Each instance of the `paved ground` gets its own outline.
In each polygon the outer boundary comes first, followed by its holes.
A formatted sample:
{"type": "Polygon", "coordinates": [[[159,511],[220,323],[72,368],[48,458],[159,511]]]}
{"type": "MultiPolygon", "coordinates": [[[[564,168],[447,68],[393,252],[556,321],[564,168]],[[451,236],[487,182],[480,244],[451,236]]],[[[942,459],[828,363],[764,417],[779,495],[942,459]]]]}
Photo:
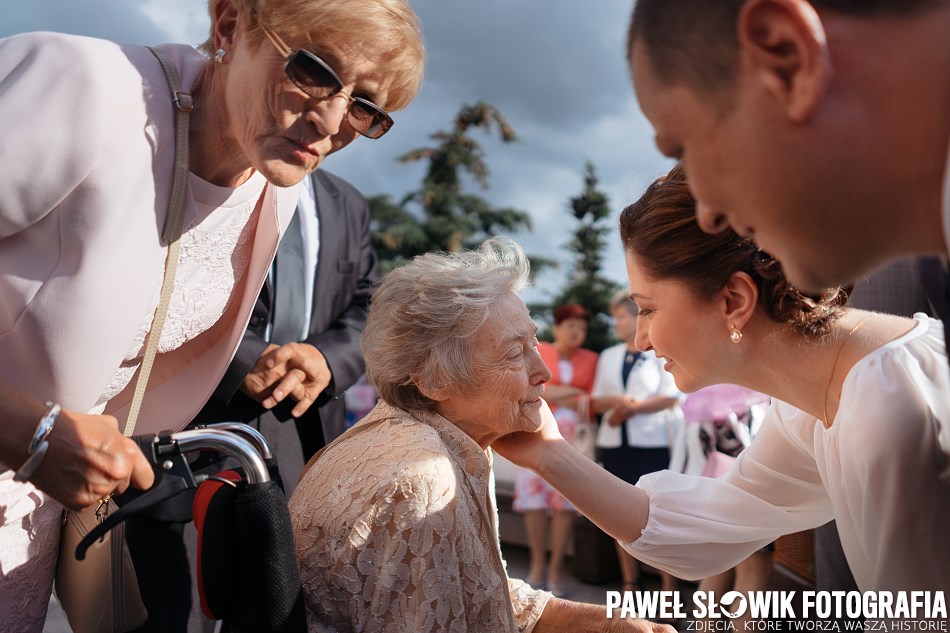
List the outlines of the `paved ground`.
{"type": "MultiPolygon", "coordinates": [[[[607,590],[621,590],[620,582],[601,585],[588,584],[577,580],[569,573],[566,578],[565,587],[568,592],[568,598],[578,601],[599,604],[605,604],[607,590]]],[[[527,575],[529,557],[526,548],[515,546],[504,546],[504,557],[508,563],[509,573],[512,577],[522,578],[527,575]]],[[[54,598],[51,604],[44,629],[44,633],[72,633],[67,621],[54,598]]],[[[644,578],[645,590],[659,590],[659,578],[645,573],[644,578]]],[[[568,571],[570,568],[570,559],[567,563],[568,571]]],[[[688,586],[691,590],[691,585],[684,585],[684,591],[688,586]]]]}
{"type": "MultiPolygon", "coordinates": [[[[566,598],[574,601],[598,604],[606,604],[606,591],[620,591],[622,587],[620,582],[600,584],[589,584],[576,579],[572,574],[566,573],[565,581],[566,598]]],[[[527,576],[529,564],[529,554],[526,548],[514,546],[503,546],[503,552],[508,565],[509,576],[522,579],[527,576]]],[[[660,578],[646,572],[642,579],[645,591],[660,590],[660,578]]],[[[565,564],[566,571],[570,571],[572,560],[568,559],[565,564]]],[[[683,588],[692,590],[693,585],[688,585],[684,583],[683,588]]]]}
{"type": "Polygon", "coordinates": [[[47,617],[46,623],[44,627],[44,633],[71,633],[71,629],[54,596],[51,602],[47,617]]]}
{"type": "MultiPolygon", "coordinates": [[[[598,604],[606,604],[606,591],[622,591],[622,586],[619,581],[611,583],[599,584],[589,584],[576,579],[572,574],[566,573],[565,581],[566,598],[574,601],[598,604]]],[[[503,552],[508,565],[509,576],[517,578],[523,578],[527,575],[529,566],[529,554],[527,548],[516,546],[503,546],[503,552]]],[[[644,591],[657,591],[661,589],[659,577],[649,572],[645,572],[640,575],[644,591]]],[[[695,590],[695,584],[683,582],[679,589],[684,592],[691,592],[695,590]]],[[[570,558],[565,563],[566,571],[570,572],[572,562],[570,558]]],[[[685,622],[679,627],[679,631],[685,631],[685,622]]]]}
{"type": "MultiPolygon", "coordinates": [[[[569,599],[577,601],[598,604],[605,604],[607,591],[613,590],[621,591],[620,582],[597,585],[581,582],[568,573],[565,584],[569,599]]],[[[527,576],[529,556],[526,548],[506,545],[503,549],[510,577],[522,578],[527,576]]],[[[70,627],[54,598],[50,606],[44,633],[71,633],[70,627]]],[[[778,572],[773,575],[772,589],[800,589],[802,588],[778,572]]],[[[649,573],[644,573],[641,579],[646,591],[658,591],[660,587],[659,578],[649,573]]],[[[683,582],[680,591],[691,592],[695,589],[695,585],[683,582]]],[[[566,567],[569,572],[571,565],[571,560],[567,560],[566,567]]],[[[685,622],[679,628],[680,632],[685,630],[685,622]]]]}

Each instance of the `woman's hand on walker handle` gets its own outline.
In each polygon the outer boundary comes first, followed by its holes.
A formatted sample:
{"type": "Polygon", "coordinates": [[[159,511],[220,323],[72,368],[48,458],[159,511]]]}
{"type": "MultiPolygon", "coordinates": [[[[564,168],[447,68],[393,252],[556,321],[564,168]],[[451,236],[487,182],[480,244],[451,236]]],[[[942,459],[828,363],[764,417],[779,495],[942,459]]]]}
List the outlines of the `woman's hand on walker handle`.
{"type": "Polygon", "coordinates": [[[143,490],[151,487],[154,482],[154,473],[151,466],[137,445],[119,431],[117,419],[113,416],[85,414],[65,410],[60,413],[48,440],[50,445],[47,454],[30,482],[71,510],[78,510],[95,504],[106,495],[122,493],[131,485],[143,490]]]}

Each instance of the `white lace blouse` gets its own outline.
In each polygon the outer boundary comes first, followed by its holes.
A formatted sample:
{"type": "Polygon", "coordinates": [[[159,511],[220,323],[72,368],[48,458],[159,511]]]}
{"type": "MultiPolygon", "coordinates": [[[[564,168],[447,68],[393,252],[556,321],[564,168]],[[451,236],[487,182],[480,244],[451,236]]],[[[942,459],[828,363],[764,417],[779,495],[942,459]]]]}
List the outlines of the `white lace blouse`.
{"type": "MultiPolygon", "coordinates": [[[[195,202],[196,216],[183,231],[181,238],[181,253],[168,311],[158,348],[159,354],[172,351],[210,328],[223,314],[233,294],[234,287],[246,272],[256,221],[253,212],[267,182],[259,172],[255,172],[246,182],[234,189],[214,185],[193,174],[189,174],[189,193],[195,202]]],[[[128,385],[141,363],[147,335],[151,328],[155,307],[159,303],[164,274],[152,281],[155,285],[151,311],[144,320],[123,361],[92,412],[101,412],[109,401],[128,385]]]]}
{"type": "Polygon", "coordinates": [[[490,455],[459,429],[437,414],[409,413],[381,402],[364,420],[331,446],[301,480],[289,504],[311,632],[340,631],[411,631],[415,633],[532,630],[551,595],[507,577],[501,557],[490,455]]]}
{"type": "Polygon", "coordinates": [[[684,578],[704,578],[728,569],[780,535],[815,527],[835,518],[847,559],[860,590],[950,590],[950,540],[946,537],[950,519],[950,450],[940,442],[950,424],[950,380],[941,322],[918,314],[916,326],[908,333],[870,353],[853,366],[844,382],[838,414],[828,430],[819,420],[783,402],[774,401],[755,439],[729,472],[719,480],[665,471],[644,476],[637,485],[650,496],[650,518],[639,539],[623,546],[635,557],[684,578]]]}

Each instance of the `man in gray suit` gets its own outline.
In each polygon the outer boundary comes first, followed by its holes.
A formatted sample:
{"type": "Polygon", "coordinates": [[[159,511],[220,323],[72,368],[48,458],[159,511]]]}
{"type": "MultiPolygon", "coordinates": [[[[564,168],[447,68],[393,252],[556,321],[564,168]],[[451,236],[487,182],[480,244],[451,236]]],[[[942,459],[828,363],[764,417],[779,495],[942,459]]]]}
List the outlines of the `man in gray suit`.
{"type": "MultiPolygon", "coordinates": [[[[296,216],[283,236],[272,271],[259,296],[240,347],[212,397],[192,424],[241,420],[261,430],[278,462],[287,498],[292,494],[303,465],[315,451],[344,431],[345,411],[343,393],[365,373],[361,343],[373,289],[379,278],[377,258],[371,244],[369,207],[365,198],[348,182],[320,168],[303,181],[296,216]]],[[[190,525],[146,517],[131,517],[126,533],[136,568],[150,571],[139,575],[140,588],[151,618],[142,632],[214,631],[214,623],[204,618],[197,608],[198,598],[192,578],[195,553],[195,531],[190,525]]]]}
{"type": "Polygon", "coordinates": [[[279,462],[288,498],[292,492],[302,466],[314,452],[343,432],[345,415],[343,393],[365,372],[361,344],[373,288],[379,278],[376,255],[371,244],[369,208],[366,199],[350,184],[320,168],[304,181],[295,219],[283,239],[275,260],[274,273],[264,285],[239,350],[212,398],[196,418],[197,423],[237,420],[255,425],[263,432],[279,462]]]}

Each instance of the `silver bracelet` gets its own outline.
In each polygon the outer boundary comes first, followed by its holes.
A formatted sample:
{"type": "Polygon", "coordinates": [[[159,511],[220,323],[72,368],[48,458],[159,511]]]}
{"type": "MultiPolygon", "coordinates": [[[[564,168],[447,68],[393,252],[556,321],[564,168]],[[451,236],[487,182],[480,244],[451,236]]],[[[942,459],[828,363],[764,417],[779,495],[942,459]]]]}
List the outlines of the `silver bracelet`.
{"type": "Polygon", "coordinates": [[[54,426],[61,409],[60,405],[52,402],[46,402],[47,410],[38,423],[29,447],[27,459],[15,473],[14,480],[18,482],[28,481],[35,473],[39,467],[49,447],[47,440],[54,426]]]}

